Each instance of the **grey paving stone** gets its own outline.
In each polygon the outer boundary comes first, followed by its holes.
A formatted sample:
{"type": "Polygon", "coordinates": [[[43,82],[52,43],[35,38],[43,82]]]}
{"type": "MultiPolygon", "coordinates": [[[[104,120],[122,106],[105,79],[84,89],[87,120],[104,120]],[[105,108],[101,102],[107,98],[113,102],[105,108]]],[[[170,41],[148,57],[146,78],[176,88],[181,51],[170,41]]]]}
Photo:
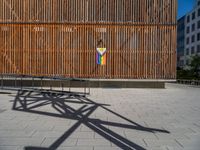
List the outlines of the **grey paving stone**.
{"type": "Polygon", "coordinates": [[[70,126],[71,122],[71,120],[63,118],[51,118],[45,119],[42,118],[38,120],[41,120],[42,119],[46,125],[47,124],[51,124],[55,126],[70,126]]]}
{"type": "Polygon", "coordinates": [[[15,146],[0,146],[0,150],[19,150],[19,147],[15,146]]]}
{"type": "Polygon", "coordinates": [[[41,144],[44,139],[42,138],[18,138],[20,137],[15,138],[11,137],[13,138],[0,138],[0,146],[17,146],[15,147],[20,146],[25,146],[23,145],[28,146],[37,146],[41,144]]]}
{"type": "Polygon", "coordinates": [[[35,131],[30,131],[24,130],[20,131],[16,130],[0,130],[0,138],[9,138],[16,137],[25,138],[26,137],[27,138],[32,136],[35,131]]]}
{"type": "Polygon", "coordinates": [[[91,147],[86,147],[80,146],[82,147],[74,146],[72,147],[61,147],[56,150],[93,150],[95,148],[91,147]]]}
{"type": "MultiPolygon", "coordinates": [[[[86,150],[95,149],[122,149],[123,145],[119,141],[133,143],[149,150],[199,150],[200,126],[200,103],[199,99],[200,95],[199,88],[185,86],[173,84],[167,84],[166,89],[95,89],[91,89],[91,94],[88,98],[97,103],[109,104],[110,105],[103,108],[99,106],[88,118],[99,120],[94,124],[93,129],[82,124],[73,131],[70,136],[65,139],[58,145],[60,149],[69,150],[67,149],[77,150],[81,149],[86,150]],[[150,132],[144,131],[150,128],[165,130],[169,131],[171,133],[165,133],[153,130],[150,132]],[[118,140],[118,147],[115,141],[112,140],[114,139],[118,140]],[[106,137],[105,135],[110,135],[106,137]]],[[[0,148],[11,149],[24,150],[24,147],[29,146],[44,147],[48,148],[50,146],[56,141],[60,139],[63,134],[71,129],[79,119],[71,120],[71,119],[55,117],[51,116],[12,110],[13,101],[16,94],[11,95],[0,94],[0,110],[6,109],[0,115],[0,148]]],[[[51,104],[44,107],[40,107],[36,109],[45,112],[58,113],[51,104]]],[[[68,103],[65,105],[68,105],[76,110],[77,110],[85,104],[68,103]]],[[[86,118],[83,123],[88,121],[86,118]]],[[[77,88],[76,91],[82,90],[77,88]]]]}
{"type": "Polygon", "coordinates": [[[147,132],[139,131],[132,130],[134,131],[125,131],[125,134],[128,139],[148,139],[157,140],[158,138],[154,135],[156,134],[149,132],[151,133],[147,132]]]}
{"type": "Polygon", "coordinates": [[[32,135],[32,137],[36,137],[51,138],[60,138],[58,137],[62,136],[63,132],[61,131],[35,131],[32,135]]]}
{"type": "Polygon", "coordinates": [[[183,148],[190,147],[195,147],[193,148],[199,147],[200,149],[200,139],[199,138],[195,138],[193,139],[189,139],[185,140],[179,139],[176,141],[179,142],[182,146],[183,148]]]}
{"type": "MultiPolygon", "coordinates": [[[[64,132],[62,131],[55,131],[51,130],[53,131],[37,131],[31,136],[34,137],[48,137],[46,138],[56,137],[58,138],[63,135],[64,132]]],[[[89,139],[94,138],[94,132],[76,132],[72,133],[69,137],[70,138],[76,138],[74,139],[82,138],[89,139]]]]}
{"type": "MultiPolygon", "coordinates": [[[[55,124],[52,130],[56,132],[64,132],[71,128],[72,125],[64,125],[60,124],[62,125],[57,124],[56,126],[55,124]]],[[[77,130],[78,130],[78,129],[77,128],[77,130]]],[[[79,130],[80,130],[80,129],[79,128],[79,130]]]]}
{"type": "Polygon", "coordinates": [[[184,139],[182,140],[187,139],[188,139],[190,138],[186,135],[188,134],[175,134],[177,135],[172,134],[168,133],[170,134],[162,133],[155,133],[155,137],[156,135],[157,139],[162,140],[176,139],[184,139]]]}
{"type": "Polygon", "coordinates": [[[165,140],[156,140],[144,139],[144,140],[147,145],[147,147],[151,147],[149,148],[154,147],[168,146],[175,147],[180,147],[181,149],[182,146],[174,140],[173,139],[165,140]]]}
{"type": "Polygon", "coordinates": [[[92,132],[92,129],[82,124],[80,127],[80,131],[85,132],[92,132]]]}
{"type": "Polygon", "coordinates": [[[23,130],[28,126],[25,124],[15,124],[11,122],[6,123],[8,124],[4,123],[3,122],[0,126],[0,130],[23,130]]]}
{"type": "Polygon", "coordinates": [[[0,120],[3,121],[7,120],[11,120],[17,117],[14,115],[7,115],[3,113],[1,113],[0,116],[0,120]]]}
{"type": "MultiPolygon", "coordinates": [[[[63,141],[60,146],[62,147],[66,147],[66,146],[68,147],[71,146],[69,147],[76,146],[77,142],[77,139],[67,139],[63,141]]],[[[46,139],[42,142],[41,146],[44,147],[49,147],[53,144],[58,140],[60,139],[58,138],[44,138],[46,139]]]]}
{"type": "Polygon", "coordinates": [[[111,142],[105,139],[78,139],[77,145],[80,146],[111,146],[111,142]]]}
{"type": "Polygon", "coordinates": [[[114,140],[112,138],[111,143],[112,147],[119,147],[125,149],[129,148],[127,147],[134,149],[143,149],[147,146],[145,142],[144,143],[143,139],[139,139],[139,138],[137,139],[132,139],[120,140],[122,139],[114,140]],[[117,144],[116,142],[117,140],[117,144]]]}
{"type": "Polygon", "coordinates": [[[155,147],[145,147],[145,149],[150,150],[169,150],[167,146],[159,146],[155,147]]]}
{"type": "Polygon", "coordinates": [[[187,135],[188,139],[192,140],[193,139],[200,139],[200,134],[198,133],[191,133],[193,134],[189,134],[187,135]]]}
{"type": "Polygon", "coordinates": [[[102,146],[96,146],[95,145],[94,150],[121,150],[123,148],[117,147],[110,147],[106,146],[108,147],[102,146]]]}
{"type": "Polygon", "coordinates": [[[38,131],[52,131],[54,127],[54,125],[50,124],[41,124],[39,121],[38,124],[28,124],[26,128],[26,130],[31,130],[36,129],[38,131]]]}
{"type": "Polygon", "coordinates": [[[70,137],[71,138],[84,139],[90,139],[94,138],[94,132],[77,132],[73,133],[70,137]]]}
{"type": "Polygon", "coordinates": [[[199,150],[199,146],[195,147],[196,146],[189,146],[182,148],[184,147],[179,148],[181,147],[169,147],[168,145],[167,150],[199,150]]]}

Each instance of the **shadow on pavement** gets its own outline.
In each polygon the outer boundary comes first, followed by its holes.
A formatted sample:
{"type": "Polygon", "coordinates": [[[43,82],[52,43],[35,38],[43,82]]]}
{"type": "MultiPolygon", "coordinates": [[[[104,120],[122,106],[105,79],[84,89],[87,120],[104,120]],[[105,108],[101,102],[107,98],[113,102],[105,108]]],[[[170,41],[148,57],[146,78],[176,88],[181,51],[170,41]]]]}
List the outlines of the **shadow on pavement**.
{"type": "Polygon", "coordinates": [[[19,90],[15,98],[13,105],[13,110],[21,111],[26,112],[38,114],[69,119],[76,120],[77,122],[59,138],[47,148],[43,147],[32,147],[28,146],[23,149],[26,150],[55,150],[60,147],[61,144],[82,124],[83,124],[106,139],[122,149],[127,150],[131,149],[138,150],[146,150],[143,147],[118,134],[103,125],[118,127],[119,129],[122,128],[137,130],[149,132],[153,133],[158,132],[169,134],[170,132],[165,130],[150,128],[145,127],[119,114],[108,108],[111,105],[105,104],[101,104],[97,103],[86,97],[80,93],[70,92],[60,92],[36,90],[33,91],[29,90],[19,90]],[[98,109],[98,108],[103,109],[124,120],[130,124],[125,124],[116,122],[112,122],[94,118],[90,118],[90,115],[98,109]],[[41,110],[42,107],[48,105],[53,108],[55,112],[45,110],[41,110]],[[73,108],[70,104],[78,104],[82,106],[78,109],[73,108]]]}

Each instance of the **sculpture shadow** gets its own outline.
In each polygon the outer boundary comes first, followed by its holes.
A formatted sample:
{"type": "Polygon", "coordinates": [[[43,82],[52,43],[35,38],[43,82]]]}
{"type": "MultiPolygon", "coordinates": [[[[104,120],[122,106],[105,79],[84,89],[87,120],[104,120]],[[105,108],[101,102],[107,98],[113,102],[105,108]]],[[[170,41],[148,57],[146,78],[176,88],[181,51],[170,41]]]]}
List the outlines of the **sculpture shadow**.
{"type": "Polygon", "coordinates": [[[77,122],[59,138],[47,148],[43,147],[36,147],[26,146],[23,150],[55,150],[60,147],[63,142],[68,139],[69,136],[74,133],[78,127],[82,124],[86,126],[104,138],[122,149],[127,150],[131,149],[138,150],[145,150],[145,148],[135,143],[106,127],[104,126],[111,126],[121,128],[130,129],[148,132],[152,133],[159,132],[169,134],[170,132],[165,130],[145,127],[131,120],[108,108],[111,105],[97,103],[88,98],[84,94],[73,92],[65,92],[51,91],[33,90],[35,91],[27,90],[18,90],[17,94],[13,103],[13,110],[43,115],[68,119],[76,120],[77,122]],[[109,113],[118,117],[126,121],[128,124],[102,120],[102,119],[91,118],[90,115],[98,109],[103,109],[109,113]],[[45,106],[49,107],[56,111],[52,111],[43,110],[41,109],[45,106]],[[77,109],[69,105],[79,104],[80,107],[77,109]]]}

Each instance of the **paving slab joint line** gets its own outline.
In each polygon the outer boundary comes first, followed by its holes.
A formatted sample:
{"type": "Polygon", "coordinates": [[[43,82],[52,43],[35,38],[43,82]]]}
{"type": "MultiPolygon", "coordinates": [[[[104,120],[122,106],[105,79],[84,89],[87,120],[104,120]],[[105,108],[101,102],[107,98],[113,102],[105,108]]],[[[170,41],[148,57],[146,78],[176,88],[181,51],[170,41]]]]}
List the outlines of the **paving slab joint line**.
{"type": "Polygon", "coordinates": [[[40,145],[41,147],[42,145],[46,139],[46,138],[45,136],[40,145]]]}
{"type": "Polygon", "coordinates": [[[93,138],[94,140],[95,138],[95,133],[94,131],[93,138]]]}
{"type": "Polygon", "coordinates": [[[155,134],[157,133],[153,133],[154,135],[157,139],[158,141],[159,139],[159,137],[155,134]]]}
{"type": "Polygon", "coordinates": [[[191,130],[193,133],[197,133],[197,132],[190,128],[187,129],[191,130]]]}
{"type": "Polygon", "coordinates": [[[194,125],[200,129],[200,125],[199,125],[195,123],[192,124],[194,125]]]}
{"type": "Polygon", "coordinates": [[[38,130],[34,130],[32,134],[31,133],[30,137],[34,137],[33,136],[37,131],[38,130]]]}
{"type": "Polygon", "coordinates": [[[143,139],[144,144],[148,147],[148,146],[147,142],[143,139]]]}
{"type": "Polygon", "coordinates": [[[146,122],[145,120],[144,123],[147,128],[148,127],[149,127],[147,123],[146,122]]]}
{"type": "MultiPolygon", "coordinates": [[[[29,125],[27,123],[26,126],[22,129],[26,130],[24,129],[28,129],[29,125]]],[[[20,123],[20,122],[19,121],[19,123],[20,123]]]]}
{"type": "MultiPolygon", "coordinates": [[[[78,137],[76,140],[75,146],[78,146],[78,137]]],[[[67,140],[67,139],[66,138],[66,140],[67,140]]]]}
{"type": "Polygon", "coordinates": [[[166,147],[166,150],[172,150],[168,148],[170,147],[166,147]]]}
{"type": "Polygon", "coordinates": [[[185,147],[179,142],[179,141],[175,139],[175,142],[183,148],[185,147]]]}

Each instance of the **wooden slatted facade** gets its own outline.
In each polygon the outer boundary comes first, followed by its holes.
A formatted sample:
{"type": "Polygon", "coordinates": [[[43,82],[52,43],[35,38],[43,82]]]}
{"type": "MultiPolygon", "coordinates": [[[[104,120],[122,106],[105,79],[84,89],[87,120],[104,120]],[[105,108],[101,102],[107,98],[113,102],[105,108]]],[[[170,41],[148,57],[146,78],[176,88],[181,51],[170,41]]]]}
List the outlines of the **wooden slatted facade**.
{"type": "Polygon", "coordinates": [[[82,78],[97,78],[158,79],[174,79],[176,76],[176,10],[177,4],[176,0],[0,0],[0,74],[14,74],[40,76],[58,76],[82,78]],[[107,50],[106,55],[106,65],[98,65],[96,62],[96,49],[104,46],[107,50]]]}

